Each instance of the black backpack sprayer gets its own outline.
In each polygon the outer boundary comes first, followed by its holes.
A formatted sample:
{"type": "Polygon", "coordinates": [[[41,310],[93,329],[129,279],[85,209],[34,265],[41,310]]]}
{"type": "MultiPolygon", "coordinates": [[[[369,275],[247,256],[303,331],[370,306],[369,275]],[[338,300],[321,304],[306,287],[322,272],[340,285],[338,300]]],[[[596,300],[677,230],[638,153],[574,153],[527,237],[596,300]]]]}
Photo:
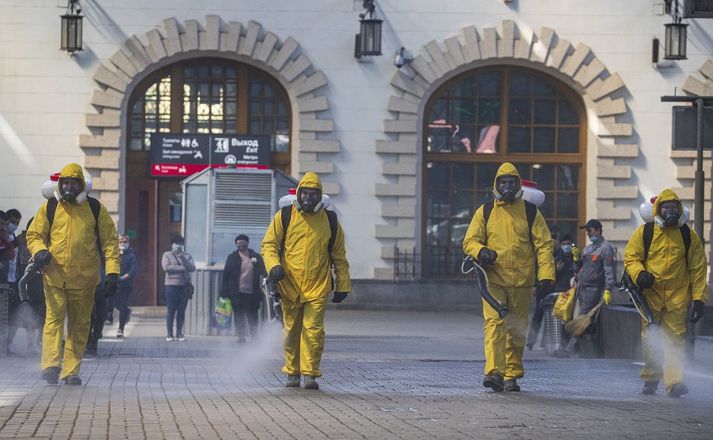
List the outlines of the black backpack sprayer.
{"type": "Polygon", "coordinates": [[[20,300],[20,304],[17,309],[17,320],[19,326],[29,329],[34,329],[42,326],[38,321],[38,318],[32,306],[29,304],[30,298],[28,291],[28,285],[31,280],[42,273],[42,268],[31,258],[29,261],[24,273],[18,284],[18,293],[20,300]]]}
{"type": "Polygon", "coordinates": [[[263,295],[263,298],[266,309],[266,313],[265,317],[268,322],[278,322],[281,326],[283,321],[282,310],[280,300],[280,293],[275,282],[270,279],[270,277],[266,277],[261,279],[261,287],[263,295]]]}
{"type": "Polygon", "coordinates": [[[507,306],[503,304],[495,298],[492,295],[489,291],[489,285],[487,275],[484,268],[474,259],[467,255],[462,261],[461,270],[463,274],[473,273],[476,283],[476,285],[482,297],[498,314],[501,319],[505,318],[508,312],[507,306]]]}
{"type": "Polygon", "coordinates": [[[632,280],[625,270],[621,280],[621,281],[619,290],[627,293],[638,312],[648,325],[656,324],[653,313],[645,298],[641,290],[632,280]]]}

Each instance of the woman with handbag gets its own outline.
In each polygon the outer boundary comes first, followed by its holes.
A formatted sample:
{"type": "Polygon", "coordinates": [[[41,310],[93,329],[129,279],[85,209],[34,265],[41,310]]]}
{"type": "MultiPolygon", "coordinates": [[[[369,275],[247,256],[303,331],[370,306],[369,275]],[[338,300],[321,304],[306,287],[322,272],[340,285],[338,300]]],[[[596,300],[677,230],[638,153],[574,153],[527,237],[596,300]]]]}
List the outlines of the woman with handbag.
{"type": "Polygon", "coordinates": [[[162,267],[165,272],[164,292],[167,306],[167,333],[166,342],[176,341],[186,341],[183,330],[186,306],[193,293],[193,286],[191,282],[190,273],[195,271],[195,264],[192,256],[184,251],[184,237],[175,234],[171,239],[171,250],[164,253],[162,257],[162,267]],[[175,339],[173,329],[174,318],[176,322],[175,339]]]}

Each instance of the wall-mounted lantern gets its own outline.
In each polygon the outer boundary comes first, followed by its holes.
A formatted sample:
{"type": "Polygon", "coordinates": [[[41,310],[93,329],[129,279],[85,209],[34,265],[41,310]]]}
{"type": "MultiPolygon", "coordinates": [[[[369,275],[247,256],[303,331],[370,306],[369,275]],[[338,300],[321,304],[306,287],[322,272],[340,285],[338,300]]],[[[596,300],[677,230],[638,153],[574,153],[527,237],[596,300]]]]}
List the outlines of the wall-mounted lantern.
{"type": "Polygon", "coordinates": [[[670,6],[673,19],[671,23],[665,24],[664,59],[669,60],[683,60],[687,59],[687,53],[686,49],[687,45],[687,30],[688,24],[684,24],[678,10],[678,0],[674,0],[670,6]]]}
{"type": "Polygon", "coordinates": [[[61,50],[69,52],[71,54],[82,50],[82,20],[81,9],[79,5],[79,0],[68,0],[67,9],[65,14],[61,16],[61,50]]]}
{"type": "Polygon", "coordinates": [[[358,59],[364,56],[378,56],[382,55],[381,49],[382,31],[382,26],[383,20],[374,17],[375,7],[375,0],[364,0],[363,5],[365,12],[360,14],[360,33],[355,36],[355,57],[358,59]]]}

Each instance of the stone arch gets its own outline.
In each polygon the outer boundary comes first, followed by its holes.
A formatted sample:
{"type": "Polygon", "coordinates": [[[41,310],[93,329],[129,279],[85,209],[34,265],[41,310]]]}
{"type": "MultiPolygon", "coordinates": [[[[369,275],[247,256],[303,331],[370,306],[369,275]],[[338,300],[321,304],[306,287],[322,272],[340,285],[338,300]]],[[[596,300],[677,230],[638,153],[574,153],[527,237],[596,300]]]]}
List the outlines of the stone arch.
{"type": "Polygon", "coordinates": [[[282,40],[272,32],[265,31],[259,23],[251,21],[246,25],[236,22],[224,23],[218,15],[207,15],[203,24],[191,19],[180,24],[174,17],[164,20],[161,27],[151,30],[140,36],[135,35],[129,38],[115,54],[97,68],[93,78],[97,85],[90,102],[96,111],[86,113],[86,125],[91,133],[80,135],[79,144],[85,154],[85,166],[93,177],[93,188],[111,213],[117,218],[121,204],[120,196],[120,171],[124,137],[121,115],[138,78],[142,78],[157,68],[178,60],[204,56],[226,57],[248,63],[269,73],[286,88],[292,107],[293,172],[301,174],[307,171],[314,171],[327,176],[324,180],[325,192],[335,195],[339,193],[339,184],[329,179],[329,174],[333,173],[333,163],[323,157],[325,153],[336,153],[340,151],[340,142],[329,137],[334,130],[333,119],[320,117],[329,111],[329,101],[319,91],[327,86],[327,77],[315,67],[293,38],[282,40]]]}
{"type": "MultiPolygon", "coordinates": [[[[596,166],[588,166],[589,173],[594,170],[596,185],[595,213],[607,230],[608,240],[621,242],[627,239],[631,231],[629,227],[613,228],[617,222],[626,224],[631,220],[632,212],[615,208],[615,201],[638,198],[638,187],[632,183],[632,162],[640,152],[635,139],[623,81],[619,75],[610,73],[589,47],[581,43],[575,46],[567,40],[558,37],[553,29],[543,28],[537,35],[532,31],[519,29],[513,20],[504,20],[498,28],[486,28],[479,31],[473,26],[463,28],[457,36],[450,37],[441,43],[432,41],[425,45],[409,66],[396,72],[391,81],[394,92],[389,98],[387,108],[393,117],[382,122],[386,139],[376,140],[376,153],[383,157],[382,172],[388,183],[375,184],[375,194],[384,201],[381,214],[387,223],[375,226],[375,236],[383,242],[381,257],[388,262],[394,257],[394,246],[412,248],[418,245],[417,225],[420,214],[418,197],[421,122],[426,100],[445,81],[464,71],[493,64],[515,64],[543,71],[566,83],[582,96],[587,110],[590,130],[588,148],[595,151],[596,166]]],[[[389,278],[393,276],[393,267],[375,268],[376,278],[389,278]]]]}
{"type": "MultiPolygon", "coordinates": [[[[694,209],[694,190],[696,162],[696,151],[675,151],[671,150],[671,157],[674,161],[676,166],[676,178],[681,183],[681,187],[673,188],[682,200],[687,203],[692,212],[692,219],[697,215],[694,209]]],[[[689,96],[713,96],[713,60],[709,59],[698,69],[697,75],[688,75],[680,88],[689,96]]],[[[710,250],[711,236],[711,215],[712,179],[713,170],[711,161],[712,155],[711,150],[707,149],[703,151],[704,157],[705,184],[707,185],[709,195],[704,202],[704,232],[706,248],[710,250]]]]}

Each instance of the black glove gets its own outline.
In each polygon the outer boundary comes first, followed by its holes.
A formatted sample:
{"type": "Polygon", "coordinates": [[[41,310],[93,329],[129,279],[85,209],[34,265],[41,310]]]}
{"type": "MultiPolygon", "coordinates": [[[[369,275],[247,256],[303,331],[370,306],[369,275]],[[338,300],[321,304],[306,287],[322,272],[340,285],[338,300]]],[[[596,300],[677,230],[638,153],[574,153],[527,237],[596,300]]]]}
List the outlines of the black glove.
{"type": "Polygon", "coordinates": [[[553,284],[552,280],[546,279],[539,281],[539,296],[543,297],[551,293],[552,293],[553,284]]]}
{"type": "Polygon", "coordinates": [[[347,296],[348,293],[346,292],[334,292],[332,300],[333,303],[339,303],[343,301],[347,296]]]}
{"type": "Polygon", "coordinates": [[[284,270],[281,265],[277,265],[270,270],[269,276],[271,281],[273,282],[277,282],[282,280],[285,276],[284,270]]]}
{"type": "Polygon", "coordinates": [[[111,297],[115,295],[117,290],[118,280],[118,274],[113,273],[111,274],[107,274],[105,277],[104,287],[105,291],[105,297],[111,297]]]}
{"type": "Polygon", "coordinates": [[[40,269],[44,267],[50,263],[52,258],[52,257],[51,253],[47,250],[42,250],[38,251],[34,256],[34,260],[37,265],[38,269],[40,269]]]}
{"type": "Polygon", "coordinates": [[[497,252],[489,249],[487,247],[483,247],[478,254],[477,259],[481,264],[485,265],[494,264],[497,258],[497,252]]]}
{"type": "Polygon", "coordinates": [[[704,313],[704,303],[699,300],[694,300],[692,303],[690,312],[689,319],[691,323],[695,323],[703,317],[704,313]]]}
{"type": "Polygon", "coordinates": [[[645,289],[650,288],[654,285],[655,280],[654,276],[650,273],[646,271],[641,271],[637,277],[636,284],[641,289],[645,289]]]}

